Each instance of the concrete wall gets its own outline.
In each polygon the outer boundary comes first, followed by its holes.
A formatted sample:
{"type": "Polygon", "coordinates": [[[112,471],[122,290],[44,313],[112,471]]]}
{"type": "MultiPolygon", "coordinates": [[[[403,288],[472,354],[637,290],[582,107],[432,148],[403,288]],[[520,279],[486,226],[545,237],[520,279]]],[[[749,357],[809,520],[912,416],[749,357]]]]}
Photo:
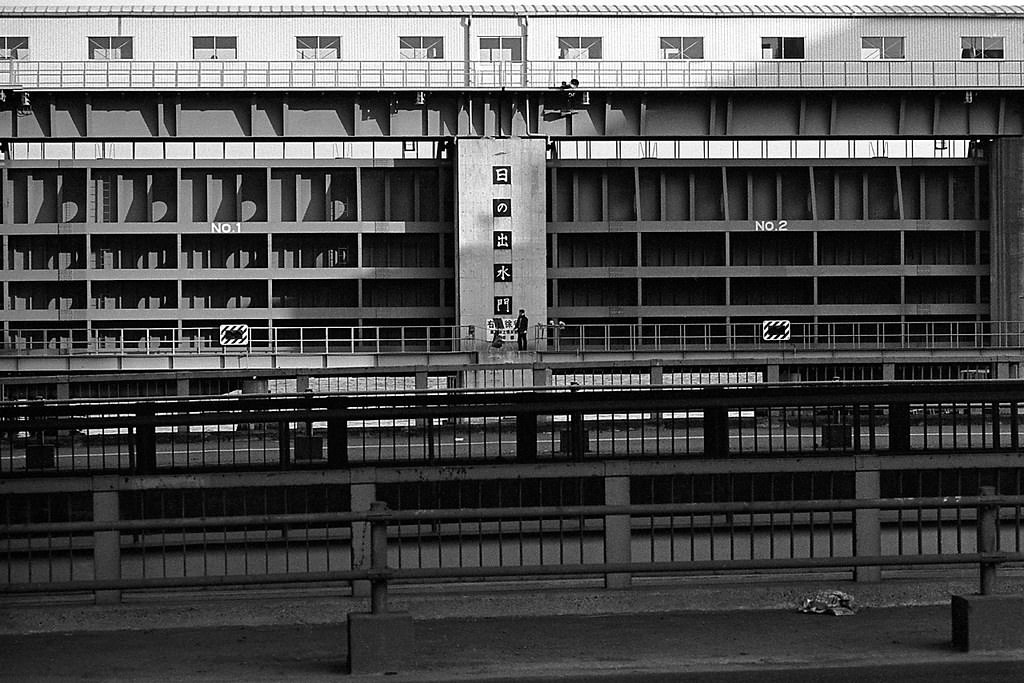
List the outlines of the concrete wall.
{"type": "Polygon", "coordinates": [[[457,324],[484,327],[488,319],[494,316],[494,297],[512,296],[511,314],[500,317],[515,317],[519,309],[525,309],[532,326],[546,320],[546,218],[545,195],[546,148],[544,139],[459,139],[456,156],[457,207],[456,218],[457,324]],[[510,218],[494,218],[492,200],[496,198],[511,199],[512,214],[510,218]],[[493,185],[492,170],[493,166],[511,166],[511,185],[493,185]],[[512,282],[494,282],[494,264],[512,264],[512,282]],[[512,250],[494,249],[495,231],[512,232],[512,250]]]}

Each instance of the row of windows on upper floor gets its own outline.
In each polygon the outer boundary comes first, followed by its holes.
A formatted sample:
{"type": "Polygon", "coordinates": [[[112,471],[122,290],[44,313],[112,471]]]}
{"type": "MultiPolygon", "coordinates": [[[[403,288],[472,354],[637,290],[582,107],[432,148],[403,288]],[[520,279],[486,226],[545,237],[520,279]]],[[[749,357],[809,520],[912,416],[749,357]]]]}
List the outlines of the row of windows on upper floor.
{"type": "MultiPolygon", "coordinates": [[[[296,41],[296,59],[340,60],[341,36],[297,36],[296,41]]],[[[523,62],[523,39],[519,37],[480,37],[480,58],[485,61],[523,62]]],[[[237,60],[237,36],[195,36],[193,40],[192,58],[196,60],[216,59],[237,60]]],[[[898,36],[866,36],[861,38],[861,60],[905,59],[905,38],[898,36]]],[[[123,36],[89,37],[88,49],[89,59],[98,60],[133,59],[133,38],[123,36]]],[[[444,59],[443,37],[410,36],[399,38],[399,58],[404,59],[444,59]]],[[[805,59],[805,39],[801,37],[761,37],[761,59],[805,59]]],[[[704,59],[704,37],[660,37],[660,53],[663,59],[704,59]]],[[[1004,55],[1004,37],[964,36],[961,40],[961,59],[1002,59],[1004,55]]],[[[559,37],[559,59],[601,59],[603,38],[599,37],[559,37]]],[[[0,59],[29,59],[29,37],[0,37],[0,59]]]]}

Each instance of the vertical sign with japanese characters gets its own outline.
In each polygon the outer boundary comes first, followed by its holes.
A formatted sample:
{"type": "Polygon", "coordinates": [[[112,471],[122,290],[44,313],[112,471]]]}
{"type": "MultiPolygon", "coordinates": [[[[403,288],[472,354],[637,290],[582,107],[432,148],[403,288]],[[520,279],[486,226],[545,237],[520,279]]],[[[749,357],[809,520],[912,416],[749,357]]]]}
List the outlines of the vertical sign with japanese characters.
{"type": "MultiPolygon", "coordinates": [[[[512,197],[492,197],[492,205],[494,264],[494,298],[493,315],[498,316],[511,316],[514,312],[513,302],[511,294],[512,272],[512,232],[511,228],[512,208],[512,197]]],[[[512,166],[492,166],[492,183],[495,187],[495,195],[502,186],[510,186],[512,182],[512,166]]]]}
{"type": "Polygon", "coordinates": [[[488,342],[496,330],[510,342],[516,341],[512,326],[519,310],[525,310],[533,321],[546,320],[548,307],[546,255],[547,243],[546,197],[548,179],[546,142],[542,138],[461,138],[457,139],[454,159],[455,189],[455,252],[456,283],[454,303],[459,324],[478,330],[489,320],[488,342]]]}

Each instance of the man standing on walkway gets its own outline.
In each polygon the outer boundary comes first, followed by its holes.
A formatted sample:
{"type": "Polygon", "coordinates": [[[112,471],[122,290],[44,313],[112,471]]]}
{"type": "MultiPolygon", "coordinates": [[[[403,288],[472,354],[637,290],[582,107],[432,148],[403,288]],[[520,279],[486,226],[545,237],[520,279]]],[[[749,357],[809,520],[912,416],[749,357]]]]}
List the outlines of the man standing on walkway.
{"type": "Polygon", "coordinates": [[[520,309],[519,314],[515,322],[515,330],[517,335],[518,351],[524,351],[527,349],[527,334],[529,327],[529,322],[524,309],[520,309]]]}

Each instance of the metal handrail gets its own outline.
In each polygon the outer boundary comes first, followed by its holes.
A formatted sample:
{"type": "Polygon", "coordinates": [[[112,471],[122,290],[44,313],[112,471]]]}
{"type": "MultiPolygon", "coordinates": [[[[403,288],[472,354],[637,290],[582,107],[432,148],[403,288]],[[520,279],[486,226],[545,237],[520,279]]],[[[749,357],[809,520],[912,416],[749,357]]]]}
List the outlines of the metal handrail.
{"type": "Polygon", "coordinates": [[[448,521],[477,522],[503,520],[528,520],[626,515],[636,517],[782,513],[873,510],[882,511],[932,509],[959,509],[984,505],[1007,507],[1024,506],[1024,495],[916,497],[864,499],[830,499],[779,501],[686,503],[618,505],[534,506],[502,508],[446,508],[430,509],[251,515],[106,521],[54,522],[9,524],[0,529],[4,535],[53,534],[112,531],[131,532],[151,530],[243,527],[272,527],[306,524],[315,525],[381,521],[391,524],[448,521]]]}
{"type": "MultiPolygon", "coordinates": [[[[949,349],[953,350],[1002,349],[1019,350],[1024,348],[1024,321],[972,321],[882,322],[866,320],[861,322],[793,322],[789,341],[765,341],[760,323],[594,323],[580,324],[566,323],[535,325],[533,350],[547,351],[650,351],[753,350],[776,351],[809,350],[843,350],[852,351],[949,349]]],[[[424,351],[485,351],[487,339],[482,327],[470,325],[423,325],[409,326],[360,326],[250,327],[251,343],[246,347],[219,346],[218,327],[155,327],[75,329],[29,328],[11,330],[0,336],[0,355],[42,354],[49,355],[177,355],[257,353],[285,354],[417,353],[424,351]]]]}
{"type": "Polygon", "coordinates": [[[216,585],[261,584],[288,582],[371,580],[371,608],[374,613],[388,612],[388,582],[394,580],[417,580],[514,576],[580,575],[766,569],[795,569],[952,564],[980,564],[980,592],[984,595],[995,593],[999,564],[1024,561],[1024,553],[998,550],[999,509],[1003,506],[1018,506],[1024,503],[1024,496],[996,496],[993,489],[983,489],[980,496],[944,498],[832,500],[707,504],[541,507],[390,511],[384,503],[374,502],[368,512],[304,514],[211,518],[55,523],[8,525],[5,536],[86,532],[105,533],[176,530],[235,527],[369,523],[369,562],[362,567],[324,572],[228,575],[24,583],[0,584],[0,594],[216,585]],[[880,554],[840,556],[639,562],[635,561],[499,566],[393,568],[388,563],[389,525],[445,520],[479,523],[484,520],[517,520],[590,516],[595,517],[710,514],[740,511],[752,514],[820,510],[864,510],[942,508],[969,508],[976,508],[976,552],[884,555],[880,554]]]}
{"type": "Polygon", "coordinates": [[[860,322],[795,322],[791,324],[791,337],[785,341],[765,340],[761,322],[739,323],[580,323],[553,322],[537,327],[535,337],[536,348],[557,352],[568,351],[658,351],[749,350],[780,351],[809,350],[845,350],[862,351],[879,350],[972,349],[1024,349],[1024,323],[1017,321],[935,321],[909,322],[864,320],[860,322]]]}
{"type": "Polygon", "coordinates": [[[532,60],[525,62],[414,60],[384,60],[362,61],[326,60],[274,61],[222,60],[208,61],[186,60],[35,61],[11,60],[0,74],[0,86],[30,89],[247,89],[332,89],[339,90],[417,88],[460,90],[495,88],[549,89],[573,78],[592,89],[837,89],[933,89],[954,88],[987,89],[1024,87],[1024,60],[905,60],[883,61],[825,60],[759,60],[737,61],[697,60],[532,60]]]}

